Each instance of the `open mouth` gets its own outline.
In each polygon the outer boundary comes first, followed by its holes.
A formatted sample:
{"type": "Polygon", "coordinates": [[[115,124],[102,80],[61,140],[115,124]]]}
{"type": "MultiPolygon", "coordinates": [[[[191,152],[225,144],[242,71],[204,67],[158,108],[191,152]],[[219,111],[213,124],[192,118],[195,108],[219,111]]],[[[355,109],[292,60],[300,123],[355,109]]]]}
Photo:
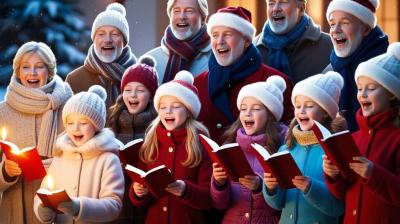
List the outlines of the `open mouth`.
{"type": "Polygon", "coordinates": [[[311,120],[308,118],[299,118],[300,122],[300,123],[304,124],[309,122],[311,120]]]}
{"type": "Polygon", "coordinates": [[[139,102],[137,101],[129,101],[129,105],[132,107],[135,107],[139,105],[139,102]]]}
{"type": "Polygon", "coordinates": [[[174,123],[175,119],[176,118],[165,118],[166,123],[170,124],[173,123],[174,123]]]}
{"type": "Polygon", "coordinates": [[[281,15],[275,15],[277,16],[273,16],[272,18],[274,22],[280,22],[284,20],[285,20],[285,16],[281,15]]]}
{"type": "Polygon", "coordinates": [[[346,43],[347,39],[345,38],[335,38],[335,40],[336,44],[341,45],[346,43]]]}
{"type": "Polygon", "coordinates": [[[227,48],[220,48],[218,49],[217,50],[218,54],[222,55],[227,53],[231,50],[227,48]]]}
{"type": "Polygon", "coordinates": [[[245,121],[244,124],[245,122],[245,127],[251,127],[256,123],[253,121],[245,121]]]}
{"type": "Polygon", "coordinates": [[[361,104],[363,108],[366,108],[371,106],[373,104],[370,102],[362,102],[361,104]]]}
{"type": "Polygon", "coordinates": [[[30,84],[38,84],[39,83],[39,79],[29,79],[26,81],[30,84]]]}
{"type": "Polygon", "coordinates": [[[113,46],[105,46],[101,48],[103,51],[107,52],[111,52],[115,50],[115,47],[113,46]]]}
{"type": "Polygon", "coordinates": [[[175,25],[179,28],[184,28],[189,27],[189,23],[183,22],[182,23],[178,23],[175,25]]]}
{"type": "Polygon", "coordinates": [[[74,136],[74,140],[78,142],[82,140],[84,136],[82,135],[74,135],[73,138],[74,136]]]}

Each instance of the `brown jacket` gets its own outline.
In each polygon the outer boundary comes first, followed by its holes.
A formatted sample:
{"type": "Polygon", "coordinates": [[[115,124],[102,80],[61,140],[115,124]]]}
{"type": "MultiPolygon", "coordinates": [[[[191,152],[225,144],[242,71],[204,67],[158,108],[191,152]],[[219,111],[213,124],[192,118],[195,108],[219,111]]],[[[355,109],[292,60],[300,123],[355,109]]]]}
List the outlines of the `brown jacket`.
{"type": "MultiPolygon", "coordinates": [[[[330,55],[332,48],[332,43],[328,34],[321,31],[319,26],[318,26],[311,20],[311,25],[306,27],[306,30],[300,39],[296,42],[286,47],[285,52],[287,53],[293,76],[291,77],[293,84],[294,84],[308,77],[322,72],[330,62],[330,55]]],[[[264,64],[269,65],[268,53],[268,49],[262,41],[263,32],[261,33],[255,38],[254,43],[258,50],[259,50],[264,64]]]]}

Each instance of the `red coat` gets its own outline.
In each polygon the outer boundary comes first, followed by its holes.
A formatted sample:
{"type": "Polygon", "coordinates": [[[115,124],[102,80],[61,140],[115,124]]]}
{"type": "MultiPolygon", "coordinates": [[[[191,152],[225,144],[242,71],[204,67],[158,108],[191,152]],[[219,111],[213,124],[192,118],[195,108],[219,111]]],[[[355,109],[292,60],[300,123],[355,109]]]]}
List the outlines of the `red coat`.
{"type": "Polygon", "coordinates": [[[185,146],[186,134],[186,129],[182,129],[174,131],[168,131],[160,124],[156,129],[158,141],[159,153],[157,162],[146,165],[142,164],[146,170],[150,169],[163,164],[167,166],[171,171],[175,179],[179,179],[185,181],[186,185],[186,191],[183,197],[177,197],[171,194],[160,199],[156,200],[149,195],[141,200],[134,194],[132,185],[129,190],[130,199],[133,204],[138,207],[144,207],[148,206],[148,210],[146,223],[154,223],[158,224],[169,223],[173,224],[200,223],[204,223],[202,211],[212,208],[210,193],[210,183],[212,170],[211,161],[206,152],[204,150],[202,156],[202,161],[197,167],[189,168],[181,164],[187,159],[187,154],[185,146]]]}
{"type": "MultiPolygon", "coordinates": [[[[202,104],[200,113],[198,120],[200,121],[209,129],[211,138],[220,143],[222,142],[221,136],[230,124],[228,120],[222,112],[218,108],[214,106],[209,96],[208,89],[208,79],[209,73],[206,71],[197,76],[194,81],[194,85],[197,87],[201,104],[202,104]]],[[[240,81],[232,84],[230,88],[229,96],[231,109],[235,118],[239,117],[239,111],[236,102],[240,89],[245,85],[257,82],[264,81],[269,77],[273,75],[279,75],[285,79],[287,88],[284,93],[284,112],[281,120],[286,124],[290,122],[294,115],[293,111],[293,107],[291,103],[291,96],[293,85],[287,76],[277,70],[262,64],[256,72],[240,81]]]]}
{"type": "Polygon", "coordinates": [[[347,181],[341,178],[334,182],[326,176],[325,177],[329,190],[336,196],[341,199],[346,200],[346,206],[344,223],[352,223],[373,224],[378,223],[383,224],[396,223],[400,223],[400,218],[399,214],[400,210],[400,128],[394,126],[394,120],[397,115],[397,110],[391,110],[366,118],[361,115],[361,108],[356,115],[360,130],[352,134],[362,155],[366,157],[373,162],[373,167],[371,175],[367,180],[360,178],[354,182],[347,181]]]}

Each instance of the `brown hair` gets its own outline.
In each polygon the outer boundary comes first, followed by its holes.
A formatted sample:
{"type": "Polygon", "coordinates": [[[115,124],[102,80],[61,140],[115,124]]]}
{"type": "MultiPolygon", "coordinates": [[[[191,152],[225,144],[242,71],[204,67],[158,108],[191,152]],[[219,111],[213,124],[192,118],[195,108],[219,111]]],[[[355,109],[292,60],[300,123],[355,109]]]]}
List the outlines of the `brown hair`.
{"type": "Polygon", "coordinates": [[[107,121],[107,126],[111,128],[115,134],[120,132],[120,128],[118,124],[118,120],[123,110],[127,110],[127,108],[123,100],[123,97],[121,93],[117,98],[115,104],[110,107],[109,111],[109,115],[107,121]]]}
{"type": "MultiPolygon", "coordinates": [[[[275,117],[267,108],[267,118],[265,128],[266,142],[265,140],[264,147],[270,152],[268,153],[273,153],[277,152],[281,144],[281,137],[282,127],[280,126],[280,122],[276,121],[275,117]]],[[[238,129],[243,127],[241,123],[240,118],[239,118],[224,132],[223,136],[222,136],[226,143],[229,143],[236,142],[237,131],[238,129]]]]}

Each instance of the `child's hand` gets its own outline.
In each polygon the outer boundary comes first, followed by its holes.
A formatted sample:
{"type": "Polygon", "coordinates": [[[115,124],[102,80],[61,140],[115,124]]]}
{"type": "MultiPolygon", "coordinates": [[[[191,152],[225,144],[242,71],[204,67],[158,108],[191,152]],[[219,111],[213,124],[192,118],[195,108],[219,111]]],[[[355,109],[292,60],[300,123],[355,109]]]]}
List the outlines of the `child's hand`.
{"type": "Polygon", "coordinates": [[[72,216],[76,216],[79,214],[80,208],[80,200],[77,198],[71,197],[71,201],[63,202],[62,202],[58,205],[57,210],[59,210],[63,212],[64,214],[68,214],[72,216]]]}
{"type": "Polygon", "coordinates": [[[337,179],[339,174],[339,170],[337,166],[333,164],[331,160],[330,161],[326,155],[323,155],[323,170],[325,174],[329,176],[332,180],[336,180],[337,179]]]}
{"type": "Polygon", "coordinates": [[[21,175],[22,171],[18,164],[15,162],[14,161],[5,159],[4,166],[5,166],[5,170],[8,176],[13,177],[21,175]]]}
{"type": "Polygon", "coordinates": [[[277,178],[272,177],[272,174],[270,173],[264,173],[264,182],[267,188],[268,193],[272,195],[273,193],[274,195],[276,188],[277,190],[278,185],[277,178]]]}
{"type": "Polygon", "coordinates": [[[38,212],[40,219],[41,219],[46,222],[48,222],[56,215],[54,211],[50,208],[48,207],[46,207],[41,203],[38,208],[38,212]]]}
{"type": "Polygon", "coordinates": [[[186,189],[186,185],[184,181],[180,180],[178,180],[174,182],[170,184],[169,184],[165,190],[170,193],[176,196],[180,197],[184,194],[186,189]]]}
{"type": "Polygon", "coordinates": [[[226,183],[227,179],[227,175],[223,168],[218,165],[217,163],[214,163],[212,164],[213,168],[213,177],[215,180],[217,185],[220,186],[224,186],[226,183]]]}
{"type": "Polygon", "coordinates": [[[239,182],[244,186],[250,190],[255,191],[259,189],[260,189],[261,182],[262,182],[259,176],[253,175],[247,175],[243,178],[239,178],[239,182]]]}
{"type": "Polygon", "coordinates": [[[305,176],[295,176],[294,179],[292,179],[293,184],[300,190],[305,193],[308,191],[311,182],[309,178],[305,176]]]}
{"type": "Polygon", "coordinates": [[[145,188],[142,184],[135,182],[133,184],[133,188],[135,195],[137,195],[139,197],[143,197],[147,195],[148,194],[148,190],[149,189],[145,188]]]}
{"type": "Polygon", "coordinates": [[[353,160],[357,161],[355,162],[350,163],[350,168],[359,175],[365,179],[367,179],[371,176],[371,172],[373,167],[373,163],[371,161],[364,157],[353,157],[353,160]]]}

